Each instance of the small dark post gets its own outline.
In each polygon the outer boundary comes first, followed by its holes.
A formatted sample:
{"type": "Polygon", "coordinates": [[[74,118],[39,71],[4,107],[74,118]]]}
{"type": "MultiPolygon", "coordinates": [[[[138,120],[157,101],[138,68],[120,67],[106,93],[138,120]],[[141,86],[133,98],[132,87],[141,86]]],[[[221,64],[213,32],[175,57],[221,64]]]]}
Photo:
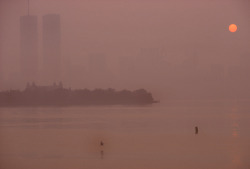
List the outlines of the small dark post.
{"type": "MultiPolygon", "coordinates": [[[[102,160],[104,157],[104,151],[102,150],[100,151],[101,157],[102,160]]],[[[103,147],[104,145],[103,141],[100,141],[100,146],[103,147]]],[[[103,149],[102,147],[101,149],[103,149]]]]}
{"type": "Polygon", "coordinates": [[[198,126],[195,126],[195,134],[198,134],[198,126]]]}

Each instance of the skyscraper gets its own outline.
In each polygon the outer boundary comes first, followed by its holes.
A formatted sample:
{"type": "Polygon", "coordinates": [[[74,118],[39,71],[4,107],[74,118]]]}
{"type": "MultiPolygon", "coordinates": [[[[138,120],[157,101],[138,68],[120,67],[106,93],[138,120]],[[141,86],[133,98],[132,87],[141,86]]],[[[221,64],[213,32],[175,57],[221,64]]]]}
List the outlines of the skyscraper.
{"type": "MultiPolygon", "coordinates": [[[[3,52],[2,48],[3,50],[3,42],[4,41],[0,40],[0,90],[2,90],[3,86],[3,66],[2,68],[3,65],[2,60],[3,52]]],[[[0,31],[0,39],[2,39],[2,31],[0,31]]],[[[1,30],[2,26],[0,23],[0,28],[1,30]]]]}
{"type": "Polygon", "coordinates": [[[20,53],[21,57],[20,60],[21,64],[20,64],[22,81],[23,84],[29,82],[36,81],[38,76],[38,35],[37,20],[37,16],[25,15],[27,16],[21,16],[20,21],[20,53]]]}
{"type": "Polygon", "coordinates": [[[57,14],[50,14],[43,16],[43,58],[44,80],[49,83],[61,81],[61,33],[60,20],[60,16],[57,14]]]}
{"type": "MultiPolygon", "coordinates": [[[[2,90],[3,87],[3,68],[2,68],[2,59],[1,56],[2,56],[2,52],[1,52],[2,51],[1,48],[2,48],[1,44],[0,44],[0,90],[2,90]]],[[[0,42],[1,43],[1,42],[0,42]]]]}

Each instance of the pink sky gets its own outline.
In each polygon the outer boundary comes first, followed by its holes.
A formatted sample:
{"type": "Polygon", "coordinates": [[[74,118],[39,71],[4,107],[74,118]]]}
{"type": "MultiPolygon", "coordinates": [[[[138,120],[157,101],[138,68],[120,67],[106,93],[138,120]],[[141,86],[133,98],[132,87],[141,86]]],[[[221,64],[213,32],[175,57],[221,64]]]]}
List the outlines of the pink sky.
{"type": "MultiPolygon", "coordinates": [[[[42,16],[49,13],[55,13],[60,14],[61,18],[62,38],[62,58],[64,71],[67,72],[66,68],[68,64],[79,66],[88,67],[87,60],[90,53],[99,52],[107,54],[107,63],[111,71],[117,76],[119,76],[118,70],[120,58],[125,57],[134,59],[139,55],[141,48],[158,48],[164,51],[165,60],[169,63],[174,64],[180,64],[186,59],[196,53],[199,57],[201,66],[213,63],[227,65],[235,64],[239,63],[238,56],[249,54],[250,38],[249,2],[242,0],[194,0],[190,1],[182,0],[173,0],[169,1],[163,0],[154,1],[150,0],[121,0],[117,1],[111,0],[91,0],[86,1],[78,0],[71,1],[67,0],[30,0],[30,14],[38,16],[39,24],[39,36],[41,40],[42,16]],[[228,25],[232,23],[238,25],[238,31],[233,34],[228,31],[228,25]]],[[[19,68],[19,52],[20,48],[19,33],[19,17],[27,14],[27,0],[1,0],[0,13],[1,21],[0,26],[1,34],[1,59],[4,78],[7,79],[18,72],[19,68]]],[[[41,52],[38,59],[42,60],[41,52]]],[[[76,86],[81,87],[81,85],[73,84],[76,86]]],[[[133,87],[139,87],[139,84],[133,87]]]]}

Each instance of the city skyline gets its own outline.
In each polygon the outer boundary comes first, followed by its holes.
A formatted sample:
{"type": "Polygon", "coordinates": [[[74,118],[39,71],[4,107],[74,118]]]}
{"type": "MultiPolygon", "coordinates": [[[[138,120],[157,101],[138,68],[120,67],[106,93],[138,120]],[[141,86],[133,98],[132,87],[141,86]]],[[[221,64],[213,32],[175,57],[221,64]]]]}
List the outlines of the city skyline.
{"type": "Polygon", "coordinates": [[[21,80],[22,85],[26,84],[28,82],[37,81],[38,77],[38,33],[37,16],[33,15],[26,15],[20,17],[20,75],[22,78],[22,82],[21,80]]]}
{"type": "Polygon", "coordinates": [[[0,0],[0,154],[0,169],[70,169],[167,169],[246,169],[250,167],[249,157],[250,137],[249,133],[250,123],[250,0],[50,0],[0,0]]]}
{"type": "MultiPolygon", "coordinates": [[[[127,88],[133,89],[144,87],[161,95],[162,91],[167,93],[172,87],[176,88],[183,81],[190,83],[188,78],[201,77],[209,79],[213,72],[223,72],[223,77],[235,79],[236,76],[247,77],[243,73],[249,71],[246,65],[244,69],[239,67],[247,62],[240,58],[249,56],[248,40],[250,36],[247,28],[250,23],[246,20],[249,14],[243,7],[248,3],[229,1],[227,7],[223,1],[213,2],[205,1],[194,3],[193,1],[189,3],[185,2],[180,3],[172,1],[166,2],[157,2],[157,9],[151,1],[143,2],[127,2],[115,3],[108,1],[104,4],[98,1],[88,2],[76,1],[75,10],[69,12],[66,7],[71,4],[66,0],[60,5],[59,1],[53,0],[49,5],[43,1],[30,1],[30,15],[37,15],[39,44],[38,51],[38,69],[39,79],[37,83],[46,84],[61,81],[68,87],[79,88],[94,88],[98,87],[127,88]],[[48,14],[58,14],[60,22],[55,30],[59,34],[51,33],[59,39],[52,45],[45,44],[43,17],[48,14]],[[107,75],[99,75],[96,79],[92,77],[91,63],[89,59],[92,54],[99,54],[105,55],[104,67],[107,75]],[[46,48],[50,50],[48,46],[57,46],[57,54],[52,54],[58,58],[53,61],[49,54],[45,54],[46,48]],[[238,26],[238,30],[233,33],[229,32],[228,27],[232,22],[238,26]],[[45,62],[54,62],[50,68],[45,68],[48,72],[44,71],[45,62]],[[224,14],[218,11],[224,9],[224,14]],[[201,15],[196,15],[198,10],[201,15]],[[143,55],[142,49],[146,51],[143,55]],[[109,80],[102,78],[106,76],[109,80]],[[175,11],[171,10],[174,6],[175,11]],[[123,60],[127,63],[122,64],[123,60]],[[51,71],[54,68],[58,70],[51,71]],[[87,5],[91,6],[90,10],[87,5]]],[[[20,75],[19,48],[18,18],[28,11],[26,1],[13,3],[2,1],[5,6],[16,11],[12,14],[2,8],[1,36],[6,40],[1,42],[3,66],[2,72],[5,85],[4,89],[13,88],[20,88],[20,81],[24,78],[20,75]]],[[[47,37],[52,38],[48,32],[47,37]]]]}
{"type": "Polygon", "coordinates": [[[43,59],[42,78],[42,82],[50,83],[62,81],[61,74],[61,30],[60,19],[60,15],[56,14],[48,14],[43,16],[43,17],[42,38],[43,52],[42,50],[43,59]]]}

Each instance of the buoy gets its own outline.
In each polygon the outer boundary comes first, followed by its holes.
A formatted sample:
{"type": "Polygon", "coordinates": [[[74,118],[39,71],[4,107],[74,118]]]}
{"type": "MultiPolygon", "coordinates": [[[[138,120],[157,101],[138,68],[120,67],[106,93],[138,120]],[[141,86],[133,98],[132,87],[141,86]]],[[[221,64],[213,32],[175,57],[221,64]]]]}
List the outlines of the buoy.
{"type": "Polygon", "coordinates": [[[195,129],[195,134],[198,134],[198,126],[196,126],[195,129]]]}

